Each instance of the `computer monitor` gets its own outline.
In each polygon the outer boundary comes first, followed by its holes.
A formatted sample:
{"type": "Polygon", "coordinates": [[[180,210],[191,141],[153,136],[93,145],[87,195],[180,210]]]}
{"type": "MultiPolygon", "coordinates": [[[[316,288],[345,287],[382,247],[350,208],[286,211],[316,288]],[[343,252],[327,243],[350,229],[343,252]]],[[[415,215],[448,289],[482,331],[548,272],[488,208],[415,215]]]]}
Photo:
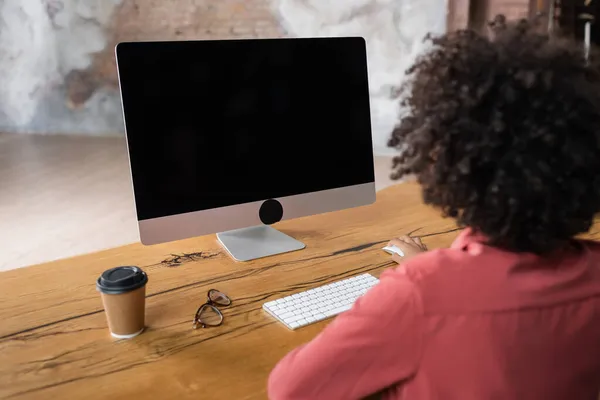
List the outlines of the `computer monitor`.
{"type": "Polygon", "coordinates": [[[302,243],[270,226],[279,221],[366,205],[375,202],[375,190],[366,48],[364,39],[356,37],[341,38],[312,38],[121,43],[115,47],[135,201],[141,242],[148,245],[214,233],[223,246],[235,260],[245,261],[304,248],[302,243]]]}

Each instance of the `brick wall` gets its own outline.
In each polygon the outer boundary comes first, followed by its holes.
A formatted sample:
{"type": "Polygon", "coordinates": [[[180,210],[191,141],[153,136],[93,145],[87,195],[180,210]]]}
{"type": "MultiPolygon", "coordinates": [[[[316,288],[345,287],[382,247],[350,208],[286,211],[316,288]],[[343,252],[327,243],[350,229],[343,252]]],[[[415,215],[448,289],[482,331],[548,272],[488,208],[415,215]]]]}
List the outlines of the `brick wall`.
{"type": "Polygon", "coordinates": [[[471,0],[448,0],[447,21],[447,27],[448,31],[453,31],[466,28],[469,26],[471,9],[471,0]]]}
{"type": "Polygon", "coordinates": [[[492,20],[497,14],[503,14],[509,19],[516,19],[534,15],[538,7],[543,8],[549,0],[448,0],[448,24],[449,30],[462,29],[469,27],[478,30],[483,29],[488,21],[492,20]]]}
{"type": "Polygon", "coordinates": [[[286,35],[272,9],[270,0],[124,0],[107,28],[109,43],[105,50],[95,56],[92,67],[84,71],[73,71],[67,78],[68,103],[73,107],[81,106],[99,86],[118,87],[114,56],[114,46],[121,41],[176,40],[280,37],[286,35]]]}
{"type": "MultiPolygon", "coordinates": [[[[84,104],[99,86],[116,88],[118,84],[113,50],[116,43],[123,41],[152,40],[176,40],[279,37],[286,35],[271,7],[271,0],[124,0],[107,28],[108,44],[104,51],[95,55],[93,64],[89,69],[82,71],[72,71],[66,79],[67,91],[67,103],[75,108],[84,104]]],[[[518,18],[528,15],[538,0],[448,0],[448,26],[450,30],[463,28],[468,25],[476,29],[480,29],[499,12],[510,18],[518,18]]]]}
{"type": "Polygon", "coordinates": [[[494,1],[490,1],[487,8],[487,19],[488,21],[494,18],[496,15],[501,14],[505,15],[509,19],[517,19],[530,16],[530,9],[531,5],[529,0],[496,0],[494,1]]]}

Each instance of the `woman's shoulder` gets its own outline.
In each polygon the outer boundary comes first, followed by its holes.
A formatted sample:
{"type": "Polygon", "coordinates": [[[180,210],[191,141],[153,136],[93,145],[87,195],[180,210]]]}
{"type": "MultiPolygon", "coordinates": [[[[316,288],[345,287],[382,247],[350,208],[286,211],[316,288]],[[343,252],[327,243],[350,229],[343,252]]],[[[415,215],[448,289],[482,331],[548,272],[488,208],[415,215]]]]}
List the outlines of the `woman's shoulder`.
{"type": "Polygon", "coordinates": [[[422,253],[408,260],[399,266],[400,270],[416,282],[424,280],[430,277],[441,273],[445,274],[457,268],[462,268],[469,263],[471,257],[463,251],[455,248],[444,248],[442,249],[437,249],[422,253]]]}

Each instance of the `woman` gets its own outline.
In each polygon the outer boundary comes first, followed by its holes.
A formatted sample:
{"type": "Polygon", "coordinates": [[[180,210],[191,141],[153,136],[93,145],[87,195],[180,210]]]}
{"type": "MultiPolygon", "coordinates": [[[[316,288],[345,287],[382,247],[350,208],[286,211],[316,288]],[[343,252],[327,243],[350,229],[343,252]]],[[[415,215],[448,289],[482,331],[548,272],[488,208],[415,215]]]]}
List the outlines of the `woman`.
{"type": "Polygon", "coordinates": [[[270,399],[358,399],[379,393],[386,399],[535,400],[596,399],[600,389],[600,245],[574,238],[589,229],[600,208],[600,73],[586,61],[578,46],[549,37],[525,21],[509,25],[499,16],[489,38],[470,31],[458,31],[432,40],[434,48],[413,65],[405,105],[411,111],[394,132],[390,144],[404,150],[394,165],[396,178],[414,173],[422,187],[424,200],[466,228],[450,248],[426,252],[421,240],[404,237],[390,241],[402,249],[406,257],[393,257],[401,265],[382,274],[379,284],[357,301],[351,310],[338,316],[317,338],[286,356],[271,373],[268,386],[270,399]]]}

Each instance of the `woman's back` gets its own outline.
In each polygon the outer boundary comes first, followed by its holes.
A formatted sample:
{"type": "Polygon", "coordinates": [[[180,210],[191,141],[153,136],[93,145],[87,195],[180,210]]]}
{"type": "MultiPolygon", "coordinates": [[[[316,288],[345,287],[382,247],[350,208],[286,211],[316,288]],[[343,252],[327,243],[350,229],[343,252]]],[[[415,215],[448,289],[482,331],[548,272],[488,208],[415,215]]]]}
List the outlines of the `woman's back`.
{"type": "Polygon", "coordinates": [[[380,283],[357,302],[352,310],[339,316],[317,339],[285,357],[271,374],[269,392],[272,399],[359,399],[384,387],[383,398],[397,400],[488,400],[535,400],[596,399],[600,388],[600,245],[575,241],[572,248],[550,258],[502,251],[484,244],[467,229],[450,248],[425,253],[382,275],[380,283]]]}
{"type": "Polygon", "coordinates": [[[600,245],[584,242],[561,255],[547,259],[531,255],[508,253],[474,242],[465,234],[458,239],[451,250],[443,250],[424,255],[408,263],[407,272],[419,288],[423,304],[424,326],[424,339],[419,367],[414,377],[400,386],[392,398],[409,399],[544,399],[597,399],[600,388],[600,245]],[[464,254],[455,254],[457,249],[464,254]]]}

